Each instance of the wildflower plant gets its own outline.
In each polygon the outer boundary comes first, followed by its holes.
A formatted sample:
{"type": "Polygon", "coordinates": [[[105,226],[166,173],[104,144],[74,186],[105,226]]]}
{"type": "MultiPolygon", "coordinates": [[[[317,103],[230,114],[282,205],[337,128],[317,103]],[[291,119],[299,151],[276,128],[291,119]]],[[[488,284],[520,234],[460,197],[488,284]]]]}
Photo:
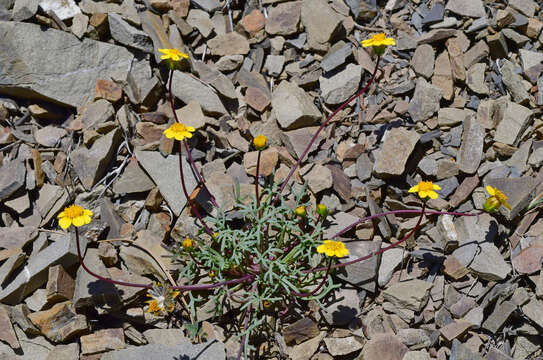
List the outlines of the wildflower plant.
{"type": "MultiPolygon", "coordinates": [[[[185,183],[181,153],[185,150],[188,161],[202,188],[208,190],[192,158],[187,140],[197,130],[180,122],[175,111],[172,90],[172,76],[180,60],[190,58],[176,49],[159,49],[170,70],[168,87],[170,104],[176,121],[163,133],[166,137],[176,139],[178,146],[181,189],[191,210],[202,226],[195,238],[188,237],[172,248],[175,261],[181,264],[179,278],[189,285],[169,286],[163,283],[143,284],[129,283],[106,278],[92,272],[85,265],[80,251],[78,227],[90,223],[92,212],[73,204],[58,215],[60,226],[65,230],[74,225],[80,263],[85,270],[97,278],[111,283],[148,289],[145,311],[160,317],[172,313],[175,301],[185,295],[190,299],[188,305],[192,314],[196,314],[196,308],[209,299],[215,304],[213,314],[220,317],[225,309],[239,308],[240,333],[241,343],[237,359],[254,348],[250,344],[251,335],[269,328],[264,315],[272,311],[283,316],[298,299],[313,300],[320,304],[323,298],[339,285],[334,283],[332,274],[336,269],[360,262],[400,245],[416,233],[424,215],[476,216],[482,213],[440,212],[426,209],[428,201],[438,198],[440,187],[430,181],[422,181],[410,188],[408,193],[416,193],[423,200],[421,209],[393,210],[362,218],[325,240],[323,236],[329,211],[325,205],[319,204],[314,207],[306,200],[306,186],[297,192],[292,189],[292,197],[287,199],[284,193],[289,181],[308,153],[318,135],[335,115],[368,89],[376,75],[380,59],[386,47],[395,44],[395,40],[382,33],[362,42],[362,46],[373,47],[377,59],[375,68],[367,84],[331,113],[321,125],[281,184],[260,178],[260,163],[262,151],[267,148],[267,138],[263,135],[256,136],[251,145],[258,151],[254,195],[242,196],[238,184],[235,188],[233,209],[225,211],[211,194],[210,202],[217,208],[215,215],[202,216],[189,195],[185,183]],[[417,224],[403,238],[373,253],[354,259],[349,258],[349,249],[337,238],[359,224],[385,215],[419,213],[417,224]]],[[[485,204],[484,211],[493,212],[503,205],[508,208],[507,198],[499,189],[487,187],[490,197],[485,204]]],[[[197,331],[197,324],[187,324],[187,329],[194,335],[197,331]]]]}

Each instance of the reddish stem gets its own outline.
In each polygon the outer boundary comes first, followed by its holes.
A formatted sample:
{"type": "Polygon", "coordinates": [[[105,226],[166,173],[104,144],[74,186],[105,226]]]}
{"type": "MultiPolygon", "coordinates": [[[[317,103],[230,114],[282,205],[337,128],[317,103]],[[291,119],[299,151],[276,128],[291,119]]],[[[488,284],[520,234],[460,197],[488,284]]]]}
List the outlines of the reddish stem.
{"type": "Polygon", "coordinates": [[[326,282],[329,272],[331,268],[332,258],[329,259],[327,270],[319,286],[312,291],[308,293],[300,293],[292,291],[291,292],[292,295],[302,297],[306,297],[311,296],[318,292],[326,282]]]}
{"type": "MultiPolygon", "coordinates": [[[[248,307],[246,309],[244,316],[244,325],[243,330],[247,329],[250,317],[250,312],[252,308],[252,303],[250,303],[248,307]]],[[[244,349],[247,335],[248,334],[244,334],[241,340],[240,348],[237,356],[237,360],[239,360],[240,359],[244,349]]],[[[257,283],[254,283],[252,287],[251,291],[254,292],[256,291],[257,283]]]]}
{"type": "Polygon", "coordinates": [[[378,55],[375,67],[370,79],[364,88],[363,88],[356,93],[341,105],[330,115],[327,118],[320,126],[311,139],[304,151],[299,158],[296,163],[291,169],[274,198],[272,203],[276,203],[280,195],[288,183],[289,180],[292,176],[295,171],[300,165],[303,160],[309,151],[312,145],[316,140],[319,134],[324,128],[327,124],[337,113],[343,109],[353,100],[364,93],[369,87],[373,81],[375,77],[379,65],[380,59],[378,55]]]}
{"type": "MultiPolygon", "coordinates": [[[[207,192],[210,196],[210,200],[215,207],[217,208],[219,207],[214,196],[213,195],[208,189],[202,176],[198,170],[194,161],[192,157],[190,149],[186,140],[183,140],[187,154],[188,160],[193,170],[202,186],[207,192]]],[[[177,122],[177,114],[175,117],[177,122]]]]}
{"type": "Polygon", "coordinates": [[[256,202],[258,213],[259,220],[261,217],[260,205],[259,190],[259,174],[260,166],[261,152],[260,150],[258,151],[257,160],[256,172],[255,183],[255,190],[256,202]]]}

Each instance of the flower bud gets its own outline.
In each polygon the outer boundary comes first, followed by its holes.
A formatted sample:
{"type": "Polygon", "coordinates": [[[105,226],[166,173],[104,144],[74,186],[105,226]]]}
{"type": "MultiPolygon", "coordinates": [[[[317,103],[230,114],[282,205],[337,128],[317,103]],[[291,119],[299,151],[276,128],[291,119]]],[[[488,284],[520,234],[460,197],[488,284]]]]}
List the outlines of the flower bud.
{"type": "Polygon", "coordinates": [[[325,218],[329,213],[327,208],[326,205],[322,204],[318,204],[316,208],[316,210],[317,214],[321,216],[323,218],[325,218]]]}
{"type": "Polygon", "coordinates": [[[483,207],[485,211],[491,213],[497,211],[501,204],[499,200],[494,196],[490,196],[486,201],[483,207]]]}
{"type": "Polygon", "coordinates": [[[306,215],[306,210],[305,206],[298,206],[295,210],[297,216],[301,217],[305,217],[306,215]]]}
{"type": "Polygon", "coordinates": [[[269,308],[273,305],[272,304],[270,301],[266,300],[265,299],[262,303],[264,308],[269,308]]]}
{"type": "Polygon", "coordinates": [[[212,270],[211,269],[208,273],[208,275],[210,278],[214,278],[216,275],[214,271],[212,270]]]}
{"type": "Polygon", "coordinates": [[[253,144],[256,150],[261,151],[265,149],[266,147],[266,143],[267,139],[266,136],[262,135],[259,135],[253,139],[253,144]]]}

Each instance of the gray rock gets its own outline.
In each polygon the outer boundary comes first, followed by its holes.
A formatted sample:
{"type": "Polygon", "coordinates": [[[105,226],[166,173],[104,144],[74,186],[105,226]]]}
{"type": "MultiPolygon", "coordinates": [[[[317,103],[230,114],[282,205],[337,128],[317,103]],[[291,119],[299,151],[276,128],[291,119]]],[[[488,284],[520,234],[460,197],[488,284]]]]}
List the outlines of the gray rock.
{"type": "Polygon", "coordinates": [[[324,101],[328,104],[338,104],[342,103],[346,100],[358,90],[360,83],[363,70],[361,65],[348,64],[345,70],[342,71],[329,78],[320,76],[319,81],[321,90],[324,101]]]}
{"type": "Polygon", "coordinates": [[[327,1],[323,0],[315,0],[310,2],[306,1],[302,1],[301,16],[301,20],[305,28],[309,48],[317,50],[327,50],[332,37],[340,28],[343,20],[341,16],[329,6],[327,1]]]}
{"type": "MultiPolygon", "coordinates": [[[[365,290],[369,291],[373,293],[376,291],[376,283],[379,260],[379,256],[372,256],[372,257],[364,261],[353,264],[345,267],[346,275],[338,275],[338,277],[365,290]]],[[[346,246],[349,250],[349,258],[340,260],[340,262],[345,262],[364,256],[368,255],[377,251],[381,248],[381,243],[380,239],[375,241],[356,241],[347,243],[346,246]]],[[[339,231],[358,220],[355,216],[354,219],[348,221],[339,231]]]]}
{"type": "Polygon", "coordinates": [[[428,79],[433,75],[434,69],[435,53],[432,46],[427,44],[422,45],[418,46],[411,60],[411,66],[416,74],[420,75],[428,79]]]}
{"type": "Polygon", "coordinates": [[[473,65],[487,58],[489,54],[489,50],[488,46],[484,40],[481,40],[469,49],[464,55],[464,62],[465,68],[469,68],[473,65]]]}
{"type": "Polygon", "coordinates": [[[3,40],[0,55],[0,68],[5,69],[0,75],[0,93],[8,94],[15,94],[29,98],[47,98],[55,102],[75,107],[80,107],[93,98],[96,80],[113,78],[119,80],[126,80],[134,56],[128,52],[125,48],[102,42],[86,39],[81,42],[74,36],[65,32],[52,29],[45,30],[40,26],[28,23],[10,22],[0,22],[0,36],[3,40]],[[24,62],[25,66],[13,66],[24,62]],[[20,58],[23,54],[24,59],[20,58]]]}
{"type": "Polygon", "coordinates": [[[469,174],[474,174],[477,170],[480,164],[483,154],[483,150],[485,131],[474,115],[467,117],[464,121],[462,141],[458,155],[458,164],[460,171],[469,174]]]}
{"type": "Polygon", "coordinates": [[[533,298],[530,302],[522,307],[522,311],[526,316],[540,327],[542,327],[543,325],[543,301],[539,300],[533,298]]]}
{"type": "Polygon", "coordinates": [[[409,106],[408,111],[414,122],[423,121],[429,119],[435,112],[439,110],[440,100],[443,95],[443,91],[439,88],[430,84],[422,78],[418,78],[414,94],[409,106]]]}
{"type": "Polygon", "coordinates": [[[498,249],[494,244],[485,242],[480,244],[479,243],[480,251],[474,258],[469,267],[480,279],[491,281],[497,281],[504,280],[511,271],[511,266],[506,262],[498,249]]]}
{"type": "Polygon", "coordinates": [[[536,186],[538,185],[538,181],[534,178],[530,177],[522,177],[518,178],[489,178],[486,182],[486,184],[499,189],[507,196],[507,200],[511,207],[511,211],[502,206],[499,211],[509,220],[511,220],[517,216],[529,203],[535,197],[536,186]]]}
{"type": "Polygon", "coordinates": [[[451,352],[450,355],[449,360],[484,360],[484,358],[478,354],[471,351],[468,346],[461,343],[455,338],[452,342],[451,352]]]}
{"type": "Polygon", "coordinates": [[[473,111],[467,109],[449,108],[443,108],[439,109],[438,114],[438,124],[440,127],[443,126],[451,127],[463,123],[467,119],[469,115],[473,114],[473,111]]]}
{"type": "Polygon", "coordinates": [[[213,29],[213,24],[208,13],[202,10],[198,9],[191,9],[186,19],[187,23],[198,30],[204,38],[208,38],[211,33],[212,33],[213,29]]]}
{"type": "Polygon", "coordinates": [[[505,85],[510,93],[514,102],[518,103],[523,105],[529,103],[530,97],[522,82],[522,77],[516,73],[514,64],[507,60],[504,60],[504,63],[501,69],[502,76],[502,80],[505,85]]]}
{"type": "MultiPolygon", "coordinates": [[[[193,61],[192,64],[194,71],[199,75],[199,80],[211,86],[215,89],[223,96],[230,99],[236,99],[237,96],[232,80],[223,74],[212,65],[208,65],[200,61],[193,61]]],[[[191,126],[195,126],[194,125],[183,122],[186,124],[191,126]]],[[[198,130],[202,125],[200,127],[196,127],[198,130]]],[[[201,110],[198,111],[201,113],[201,110]]]]}
{"type": "Polygon", "coordinates": [[[74,168],[84,187],[89,190],[107,173],[109,165],[116,151],[121,139],[120,130],[117,128],[94,142],[94,143],[89,150],[85,146],[81,146],[71,153],[71,158],[74,168]]]}
{"type": "MultiPolygon", "coordinates": [[[[75,284],[75,289],[73,299],[74,306],[78,309],[89,307],[96,308],[99,313],[107,312],[121,307],[121,299],[117,288],[112,284],[98,279],[88,273],[83,267],[79,267],[76,277],[75,284]]],[[[99,257],[97,249],[87,249],[84,259],[84,263],[90,270],[99,275],[104,277],[109,278],[109,274],[105,266],[99,257]]]]}
{"type": "Polygon", "coordinates": [[[374,164],[373,163],[369,158],[367,154],[361,154],[358,158],[356,162],[356,172],[357,176],[360,181],[364,181],[368,180],[371,176],[374,164]]]}
{"type": "MultiPolygon", "coordinates": [[[[522,13],[528,17],[533,17],[538,6],[537,2],[530,0],[511,0],[508,5],[522,13]]],[[[539,4],[539,8],[541,7],[539,4]]]]}
{"type": "Polygon", "coordinates": [[[522,68],[525,75],[534,85],[543,70],[543,54],[538,52],[521,49],[519,51],[522,68]]]}
{"type": "Polygon", "coordinates": [[[333,337],[328,337],[323,339],[325,343],[328,351],[332,356],[336,357],[344,355],[350,354],[363,348],[363,344],[356,340],[354,336],[348,336],[350,337],[339,338],[333,337]]]}
{"type": "Polygon", "coordinates": [[[270,76],[276,77],[280,75],[283,69],[283,68],[285,61],[285,56],[281,55],[268,55],[266,58],[265,65],[264,63],[264,68],[270,76]]]}
{"type": "Polygon", "coordinates": [[[25,184],[26,174],[26,168],[23,161],[12,160],[12,161],[4,163],[0,168],[0,201],[5,200],[19,189],[25,184]]]}
{"type": "Polygon", "coordinates": [[[462,16],[478,18],[486,16],[482,0],[449,0],[445,9],[462,16]]]}
{"type": "Polygon", "coordinates": [[[316,124],[321,118],[321,113],[313,103],[312,98],[302,89],[295,84],[287,81],[282,81],[272,94],[272,106],[279,125],[284,129],[291,130],[316,124]]]}
{"type": "Polygon", "coordinates": [[[76,14],[81,14],[80,8],[75,4],[74,0],[61,1],[59,0],[42,0],[39,4],[40,8],[42,8],[46,13],[49,11],[53,11],[61,20],[65,20],[73,18],[76,14]]]}
{"type": "Polygon", "coordinates": [[[34,135],[37,143],[43,146],[48,147],[54,147],[60,140],[63,137],[67,134],[66,130],[62,128],[55,126],[50,125],[37,130],[34,135]]]}
{"type": "Polygon", "coordinates": [[[385,252],[381,256],[381,260],[379,265],[378,276],[378,286],[383,287],[389,282],[397,268],[402,264],[402,259],[404,259],[409,255],[402,249],[398,247],[397,248],[393,248],[385,252]]]}
{"type": "Polygon", "coordinates": [[[149,191],[155,186],[153,182],[145,172],[141,168],[135,161],[132,161],[127,164],[121,176],[117,178],[113,184],[113,192],[120,194],[125,194],[145,192],[149,191]]]}
{"type": "Polygon", "coordinates": [[[502,329],[504,325],[508,320],[512,313],[517,309],[517,305],[509,301],[505,301],[497,304],[493,312],[486,319],[482,324],[482,328],[488,330],[494,334],[502,329]]]}
{"type": "Polygon", "coordinates": [[[469,68],[466,73],[466,83],[469,88],[474,92],[481,95],[487,95],[490,91],[488,87],[485,83],[485,76],[486,64],[482,63],[476,63],[469,68]]]}
{"type": "Polygon", "coordinates": [[[417,279],[396,283],[388,288],[382,293],[385,300],[390,302],[398,308],[406,308],[415,311],[419,311],[423,309],[429,297],[429,291],[433,285],[432,283],[417,279]]]}
{"type": "MultiPolygon", "coordinates": [[[[16,276],[11,282],[0,291],[0,300],[4,303],[14,305],[20,303],[25,296],[32,293],[37,289],[45,285],[48,278],[48,267],[60,264],[65,268],[69,268],[78,262],[78,260],[75,240],[69,234],[56,237],[54,242],[38,253],[38,256],[30,258],[23,271],[16,276]]],[[[85,238],[80,238],[80,244],[83,252],[85,251],[87,242],[85,238]]]]}
{"type": "Polygon", "coordinates": [[[291,35],[298,32],[300,20],[302,3],[300,2],[294,1],[279,4],[275,7],[272,8],[266,20],[265,31],[271,35],[291,35]]]}
{"type": "Polygon", "coordinates": [[[132,347],[121,350],[110,351],[101,356],[101,360],[118,360],[135,359],[158,360],[188,357],[189,359],[196,358],[199,360],[217,360],[226,359],[225,352],[225,345],[221,342],[215,340],[210,342],[197,344],[193,344],[188,341],[182,344],[170,346],[159,344],[150,344],[142,346],[132,347]]]}
{"type": "Polygon", "coordinates": [[[339,41],[332,46],[329,51],[324,57],[321,62],[321,67],[324,72],[328,72],[337,68],[345,63],[346,59],[352,55],[352,48],[350,43],[346,43],[342,41],[339,41]]]}
{"type": "Polygon", "coordinates": [[[149,329],[143,332],[143,334],[147,340],[149,344],[159,344],[168,346],[175,345],[181,345],[187,341],[187,340],[182,329],[170,328],[172,329],[149,329]]]}
{"type": "Polygon", "coordinates": [[[437,161],[428,157],[424,157],[417,165],[417,167],[424,175],[429,176],[434,176],[436,175],[438,170],[438,166],[437,161]]]}
{"type": "Polygon", "coordinates": [[[249,43],[247,39],[239,33],[235,32],[231,32],[223,35],[219,35],[208,41],[208,46],[211,54],[220,56],[233,55],[246,55],[249,51],[249,43]]]}
{"type": "Polygon", "coordinates": [[[149,53],[153,53],[154,50],[152,41],[148,34],[142,31],[137,29],[122,19],[120,15],[110,13],[108,16],[108,20],[110,31],[112,38],[123,45],[143,51],[149,53]]]}
{"type": "Polygon", "coordinates": [[[502,119],[497,126],[496,133],[494,139],[495,141],[504,143],[510,145],[517,146],[521,139],[519,139],[529,124],[533,113],[531,110],[514,102],[508,102],[502,119]]]}
{"type": "Polygon", "coordinates": [[[115,114],[115,110],[112,104],[108,101],[104,99],[100,99],[87,105],[81,112],[81,114],[78,118],[79,121],[81,121],[85,128],[92,128],[102,124],[105,122],[112,120],[115,114]]]}
{"type": "Polygon", "coordinates": [[[377,156],[373,171],[377,176],[386,177],[398,176],[403,173],[408,159],[415,147],[419,139],[419,134],[414,131],[410,131],[403,128],[392,128],[386,132],[383,141],[383,145],[380,152],[377,156]]]}
{"type": "Polygon", "coordinates": [[[359,298],[356,289],[338,289],[335,295],[334,299],[330,299],[320,311],[327,322],[336,326],[343,326],[348,324],[360,313],[359,298]]]}
{"type": "Polygon", "coordinates": [[[332,177],[332,173],[330,169],[324,166],[317,164],[309,164],[299,170],[303,178],[308,184],[309,189],[315,194],[332,187],[333,183],[332,177]]]}
{"type": "MultiPolygon", "coordinates": [[[[175,214],[179,216],[187,201],[182,190],[179,175],[179,160],[178,155],[170,155],[165,158],[159,152],[143,151],[136,151],[135,154],[139,163],[157,185],[161,194],[167,202],[170,207],[175,214]]],[[[192,174],[190,165],[184,157],[183,160],[183,168],[187,190],[190,195],[198,183],[192,174]]]]}
{"type": "Polygon", "coordinates": [[[191,101],[195,101],[200,104],[205,114],[212,116],[219,115],[223,115],[228,113],[217,94],[207,85],[198,79],[191,75],[180,71],[175,71],[173,74],[172,92],[175,97],[187,104],[191,101]]]}
{"type": "MultiPolygon", "coordinates": [[[[280,133],[281,140],[285,145],[290,153],[293,157],[300,158],[307,145],[309,144],[310,140],[315,133],[319,127],[305,127],[290,131],[285,131],[280,133]]],[[[317,137],[315,141],[309,150],[308,154],[310,154],[318,149],[320,145],[326,138],[322,131],[317,137]]]]}
{"type": "Polygon", "coordinates": [[[537,82],[538,93],[536,102],[539,106],[543,105],[543,76],[540,76],[537,82]]]}
{"type": "Polygon", "coordinates": [[[442,180],[435,183],[440,186],[442,189],[439,193],[440,198],[444,198],[443,199],[447,198],[450,194],[454,192],[457,187],[458,187],[459,183],[456,177],[450,177],[443,180],[442,180]]]}
{"type": "Polygon", "coordinates": [[[526,36],[520,34],[514,30],[513,29],[505,28],[506,29],[502,29],[502,31],[505,37],[509,40],[513,42],[518,46],[523,46],[531,40],[526,36]]]}
{"type": "Polygon", "coordinates": [[[75,342],[76,343],[72,343],[64,345],[60,344],[55,346],[55,348],[51,350],[45,360],[70,360],[79,358],[80,349],[79,348],[79,343],[75,342]]]}
{"type": "Polygon", "coordinates": [[[13,7],[12,16],[13,20],[18,22],[27,20],[33,17],[37,13],[39,2],[38,0],[16,0],[13,7]]]}

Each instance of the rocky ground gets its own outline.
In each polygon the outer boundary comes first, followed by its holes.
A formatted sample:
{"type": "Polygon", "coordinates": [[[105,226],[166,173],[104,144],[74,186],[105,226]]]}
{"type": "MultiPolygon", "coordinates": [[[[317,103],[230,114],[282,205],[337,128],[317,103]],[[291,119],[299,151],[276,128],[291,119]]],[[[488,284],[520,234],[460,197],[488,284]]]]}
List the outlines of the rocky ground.
{"type": "MultiPolygon", "coordinates": [[[[427,216],[407,251],[395,248],[336,275],[343,284],[325,308],[293,309],[289,318],[278,321],[277,334],[264,345],[270,357],[300,359],[532,359],[541,357],[543,318],[543,222],[538,209],[526,212],[527,205],[543,191],[543,14],[541,2],[530,0],[330,0],[279,1],[157,0],[146,1],[0,0],[0,303],[0,358],[5,359],[159,359],[174,358],[222,359],[236,354],[239,345],[225,325],[211,318],[204,304],[196,314],[209,341],[193,345],[181,319],[157,320],[142,311],[142,289],[108,285],[95,279],[79,267],[73,235],[59,229],[55,216],[72,201],[94,211],[94,220],[82,233],[85,261],[96,273],[122,280],[146,283],[164,274],[151,257],[133,244],[146,248],[173,272],[178,265],[171,262],[166,245],[197,233],[197,223],[188,211],[179,183],[177,152],[161,132],[173,121],[165,87],[169,76],[156,49],[177,47],[192,56],[172,78],[177,115],[198,131],[189,143],[209,188],[221,203],[230,204],[233,183],[252,188],[255,160],[249,141],[258,134],[266,135],[271,146],[263,157],[263,172],[281,179],[300,155],[316,129],[329,113],[368,81],[376,57],[358,43],[378,31],[396,39],[396,46],[388,49],[369,93],[338,114],[328,125],[295,178],[308,184],[312,200],[325,203],[333,212],[330,234],[364,216],[385,210],[420,209],[420,201],[406,190],[423,178],[441,185],[440,198],[427,202],[431,209],[470,212],[483,208],[486,184],[500,188],[507,196],[512,209],[477,217],[427,216]]],[[[355,228],[344,237],[352,256],[362,256],[388,245],[414,227],[417,217],[391,216],[355,228]]],[[[186,185],[199,202],[197,181],[189,176],[186,185]]]]}

